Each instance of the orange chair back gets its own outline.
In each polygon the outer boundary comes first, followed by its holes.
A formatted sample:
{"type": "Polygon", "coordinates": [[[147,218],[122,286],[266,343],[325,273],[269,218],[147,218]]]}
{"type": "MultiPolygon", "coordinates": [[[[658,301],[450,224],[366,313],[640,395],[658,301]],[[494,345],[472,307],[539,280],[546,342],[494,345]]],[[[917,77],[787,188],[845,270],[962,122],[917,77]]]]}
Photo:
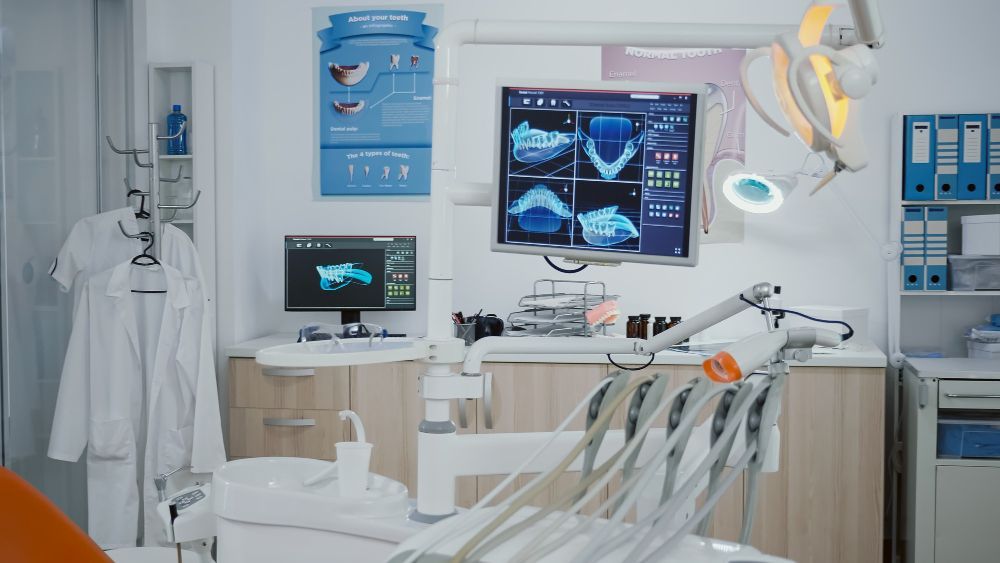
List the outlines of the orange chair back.
{"type": "Polygon", "coordinates": [[[8,469],[0,467],[0,559],[5,563],[52,563],[57,562],[90,563],[107,563],[112,560],[77,526],[47,498],[27,482],[8,469]]]}

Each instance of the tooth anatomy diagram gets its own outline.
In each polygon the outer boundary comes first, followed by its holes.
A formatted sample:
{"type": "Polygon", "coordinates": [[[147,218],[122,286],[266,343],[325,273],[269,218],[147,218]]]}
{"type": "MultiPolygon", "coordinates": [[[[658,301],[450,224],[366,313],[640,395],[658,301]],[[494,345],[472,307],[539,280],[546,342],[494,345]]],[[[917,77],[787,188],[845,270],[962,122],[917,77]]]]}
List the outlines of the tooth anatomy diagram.
{"type": "Polygon", "coordinates": [[[618,206],[610,206],[599,209],[578,214],[577,219],[580,223],[584,240],[591,245],[605,247],[614,245],[638,236],[639,234],[633,223],[625,216],[618,214],[618,206]]]}
{"type": "MultiPolygon", "coordinates": [[[[382,10],[360,10],[322,9],[324,15],[314,14],[314,32],[319,41],[313,55],[314,99],[312,107],[317,126],[319,192],[321,196],[358,195],[424,195],[430,192],[431,146],[434,87],[434,40],[439,29],[426,21],[438,17],[421,11],[400,9],[397,5],[389,15],[382,10]],[[322,20],[329,19],[328,28],[322,20]]],[[[576,124],[563,128],[575,132],[576,124]]]]}
{"type": "Polygon", "coordinates": [[[527,231],[541,233],[553,233],[562,229],[564,220],[572,218],[572,209],[544,184],[537,184],[522,195],[509,206],[507,214],[518,217],[518,226],[527,231]]]}
{"type": "Polygon", "coordinates": [[[372,282],[372,274],[358,267],[364,265],[360,263],[348,263],[320,266],[315,266],[320,278],[320,287],[326,291],[335,291],[343,288],[353,283],[368,285],[372,282]]]}
{"type": "Polygon", "coordinates": [[[581,127],[579,132],[582,148],[602,178],[609,180],[615,179],[638,151],[644,138],[644,131],[634,132],[636,128],[630,119],[623,117],[601,115],[590,120],[587,133],[581,127]]]}
{"type": "Polygon", "coordinates": [[[572,148],[576,138],[575,133],[566,133],[558,131],[548,131],[531,128],[529,122],[523,121],[511,133],[511,138],[513,145],[513,157],[522,163],[537,163],[552,159],[572,148]]]}
{"type": "Polygon", "coordinates": [[[346,86],[354,86],[361,82],[367,74],[369,67],[369,62],[362,62],[355,65],[339,65],[333,62],[329,62],[328,68],[332,77],[340,84],[346,86]]]}

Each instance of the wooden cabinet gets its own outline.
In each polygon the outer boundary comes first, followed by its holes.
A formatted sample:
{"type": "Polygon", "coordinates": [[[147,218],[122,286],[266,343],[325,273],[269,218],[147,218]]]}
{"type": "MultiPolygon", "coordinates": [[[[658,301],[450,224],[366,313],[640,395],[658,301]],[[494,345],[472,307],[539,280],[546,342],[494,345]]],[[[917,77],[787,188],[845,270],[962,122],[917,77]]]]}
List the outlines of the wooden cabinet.
{"type": "Polygon", "coordinates": [[[314,369],[266,368],[249,359],[240,358],[230,360],[229,387],[230,420],[229,431],[229,452],[232,457],[288,456],[335,459],[335,442],[350,440],[349,424],[338,420],[337,411],[350,408],[350,395],[349,368],[318,368],[314,369]]]}
{"type": "MultiPolygon", "coordinates": [[[[875,563],[882,560],[884,375],[882,368],[832,368],[794,367],[782,400],[780,471],[762,475],[751,543],[765,552],[804,563],[843,561],[875,563]]],[[[298,455],[332,459],[335,441],[350,439],[348,430],[336,417],[336,409],[353,408],[364,420],[369,441],[375,444],[371,470],[405,483],[416,494],[416,428],[423,416],[423,404],[417,394],[420,364],[408,362],[316,370],[314,376],[265,375],[252,359],[231,360],[231,456],[238,457],[265,455],[298,455]],[[275,427],[264,425],[264,418],[314,418],[316,427],[275,427]]],[[[488,363],[483,369],[494,374],[494,429],[486,429],[481,403],[468,401],[470,426],[459,433],[548,431],[554,429],[593,385],[610,372],[604,364],[488,363]]],[[[730,540],[737,540],[743,519],[744,480],[742,476],[718,504],[709,535],[730,540]]],[[[468,507],[498,484],[503,476],[461,477],[457,493],[458,505],[468,507]]],[[[671,389],[702,375],[698,366],[660,365],[646,369],[671,377],[671,389]]],[[[579,474],[567,474],[537,501],[546,502],[552,492],[575,484],[579,474]]],[[[619,486],[614,479],[604,494],[589,507],[593,509],[619,486]]],[[[530,477],[520,478],[504,496],[523,485],[530,477]]],[[[583,429],[583,414],[570,428],[583,429]]],[[[612,427],[621,429],[623,417],[617,416],[612,427]]],[[[453,420],[458,421],[457,407],[453,407],[453,420]]]]}

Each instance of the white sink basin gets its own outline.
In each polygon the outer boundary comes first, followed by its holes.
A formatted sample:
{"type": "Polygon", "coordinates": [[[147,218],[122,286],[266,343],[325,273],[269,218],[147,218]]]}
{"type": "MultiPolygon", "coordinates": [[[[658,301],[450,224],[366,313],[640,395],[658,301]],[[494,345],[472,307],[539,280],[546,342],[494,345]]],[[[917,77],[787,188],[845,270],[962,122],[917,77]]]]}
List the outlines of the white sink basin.
{"type": "Polygon", "coordinates": [[[352,339],[329,340],[286,344],[271,347],[258,351],[256,358],[258,363],[270,366],[293,367],[311,367],[356,365],[414,360],[428,357],[428,349],[422,341],[410,339],[375,339],[359,338],[352,339]]]}
{"type": "Polygon", "coordinates": [[[283,560],[304,563],[329,561],[332,553],[356,556],[348,560],[365,561],[387,555],[399,543],[426,527],[408,519],[410,504],[406,485],[370,472],[368,490],[362,498],[341,497],[336,477],[306,487],[302,482],[329,468],[332,463],[311,458],[249,458],[226,463],[213,474],[214,511],[218,517],[219,563],[259,563],[283,560]]]}
{"type": "Polygon", "coordinates": [[[373,473],[369,473],[369,489],[363,498],[341,498],[336,478],[329,479],[308,487],[303,482],[331,466],[331,462],[313,459],[285,457],[270,458],[251,458],[229,462],[214,472],[213,490],[217,491],[215,498],[215,511],[220,516],[237,520],[264,523],[277,523],[325,529],[331,516],[345,516],[353,518],[385,518],[407,514],[408,509],[408,491],[404,484],[373,473]]]}

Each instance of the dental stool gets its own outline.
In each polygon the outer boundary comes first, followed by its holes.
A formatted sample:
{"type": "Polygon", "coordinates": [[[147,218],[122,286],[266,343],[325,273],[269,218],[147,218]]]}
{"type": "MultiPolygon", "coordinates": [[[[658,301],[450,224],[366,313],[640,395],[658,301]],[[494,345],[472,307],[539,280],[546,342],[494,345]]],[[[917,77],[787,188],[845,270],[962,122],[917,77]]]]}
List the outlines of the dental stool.
{"type": "Polygon", "coordinates": [[[0,467],[0,497],[4,502],[4,509],[0,511],[0,542],[3,552],[0,556],[3,560],[21,563],[44,563],[70,561],[77,563],[106,563],[111,560],[91,539],[48,499],[27,482],[8,469],[0,467]]]}

